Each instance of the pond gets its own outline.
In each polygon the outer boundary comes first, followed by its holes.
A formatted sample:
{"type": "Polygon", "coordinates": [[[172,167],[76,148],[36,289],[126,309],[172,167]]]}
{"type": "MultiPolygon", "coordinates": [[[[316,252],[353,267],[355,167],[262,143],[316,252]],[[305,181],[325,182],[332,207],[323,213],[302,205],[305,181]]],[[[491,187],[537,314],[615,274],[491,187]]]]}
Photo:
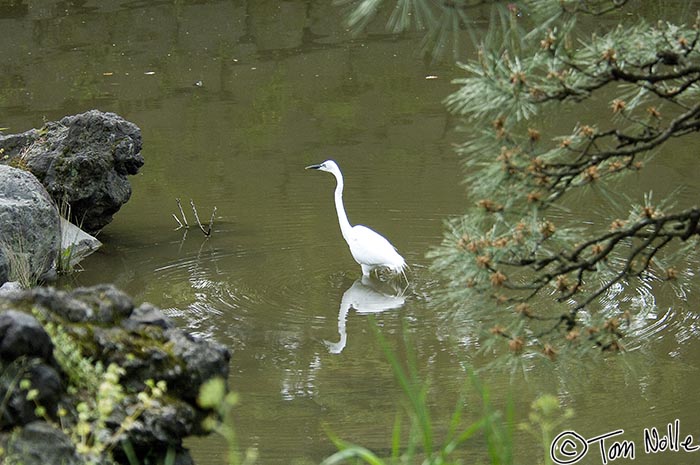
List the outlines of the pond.
{"type": "MultiPolygon", "coordinates": [[[[83,263],[83,270],[59,283],[67,288],[112,281],[139,302],[148,301],[160,307],[193,333],[218,340],[232,349],[230,385],[241,395],[235,422],[242,448],[257,448],[260,464],[314,464],[336,451],[327,433],[388,454],[394,420],[405,402],[375,335],[375,326],[403,361],[406,357],[404,339],[410,340],[419,374],[430,382],[429,401],[440,438],[462,393],[472,420],[479,418],[482,402],[469,382],[469,367],[482,368],[493,360],[479,352],[478,332],[467,324],[448,324],[432,301],[441,284],[425,254],[441,242],[445,218],[463,213],[474,200],[466,197],[461,167],[452,146],[464,137],[440,102],[455,88],[450,81],[461,74],[456,66],[420,58],[420,34],[389,35],[380,21],[357,38],[343,28],[343,11],[329,2],[309,0],[160,2],[110,1],[53,2],[45,0],[0,2],[0,127],[15,133],[64,116],[95,108],[115,112],[142,127],[146,165],[132,181],[133,196],[99,237],[105,247],[83,263]],[[345,174],[345,203],[351,223],[367,224],[387,236],[411,265],[407,290],[363,279],[339,232],[333,204],[334,179],[327,173],[303,170],[305,166],[331,158],[337,161],[345,174]],[[194,223],[189,201],[193,200],[204,223],[216,206],[213,236],[207,239],[196,228],[176,230],[177,198],[181,198],[189,223],[194,223]]],[[[515,371],[484,371],[480,376],[500,409],[513,399],[516,422],[526,421],[531,402],[540,394],[551,393],[577,414],[560,426],[589,438],[619,429],[638,445],[635,463],[697,464],[700,453],[643,454],[643,428],[655,427],[665,433],[667,424],[679,419],[682,435],[694,434],[700,444],[699,358],[697,295],[677,296],[671,290],[641,288],[624,305],[646,308],[649,326],[638,344],[624,356],[597,357],[568,363],[528,361],[515,371]]],[[[683,185],[683,199],[698,198],[698,139],[691,148],[677,143],[675,157],[660,157],[641,175],[625,182],[633,196],[652,188],[659,196],[683,185]]],[[[198,465],[224,464],[225,444],[216,437],[187,440],[198,465]]],[[[515,431],[517,463],[542,461],[542,441],[526,432],[515,431]]],[[[465,460],[487,460],[484,441],[477,438],[464,453],[465,460]]],[[[602,463],[596,450],[581,463],[602,463]]],[[[488,28],[485,15],[477,24],[488,28]]]]}

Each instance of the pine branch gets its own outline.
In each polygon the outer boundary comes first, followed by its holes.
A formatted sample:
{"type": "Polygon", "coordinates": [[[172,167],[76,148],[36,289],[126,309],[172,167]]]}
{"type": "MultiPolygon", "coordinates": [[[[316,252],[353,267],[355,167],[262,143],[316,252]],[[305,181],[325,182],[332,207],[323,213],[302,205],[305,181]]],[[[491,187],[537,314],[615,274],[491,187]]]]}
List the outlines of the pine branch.
{"type": "Polygon", "coordinates": [[[545,353],[556,353],[549,343],[557,338],[593,344],[603,350],[621,350],[628,313],[605,301],[636,280],[674,280],[679,277],[672,260],[676,250],[690,251],[700,240],[699,207],[686,205],[678,209],[654,206],[648,197],[643,206],[633,207],[627,220],[614,220],[607,231],[581,218],[587,228],[561,227],[541,217],[577,187],[598,186],[603,193],[608,179],[644,168],[646,162],[668,144],[672,140],[700,132],[700,15],[690,27],[661,21],[656,25],[620,25],[606,34],[573,40],[574,31],[566,19],[574,14],[599,15],[624,6],[628,1],[533,0],[524,5],[561,16],[547,24],[547,32],[537,27],[516,47],[483,47],[477,58],[460,65],[467,76],[456,81],[461,87],[444,101],[449,110],[469,120],[469,139],[458,147],[468,174],[469,195],[476,203],[462,219],[452,221],[443,246],[432,254],[436,267],[451,279],[447,299],[459,308],[467,306],[472,316],[483,309],[482,321],[503,317],[503,310],[513,310],[518,317],[492,328],[491,333],[508,339],[510,351],[519,352],[525,344],[537,343],[545,353]],[[529,122],[539,112],[559,112],[564,102],[579,109],[589,102],[601,101],[610,99],[609,118],[603,117],[594,123],[574,119],[572,131],[552,135],[545,121],[529,122]]]}

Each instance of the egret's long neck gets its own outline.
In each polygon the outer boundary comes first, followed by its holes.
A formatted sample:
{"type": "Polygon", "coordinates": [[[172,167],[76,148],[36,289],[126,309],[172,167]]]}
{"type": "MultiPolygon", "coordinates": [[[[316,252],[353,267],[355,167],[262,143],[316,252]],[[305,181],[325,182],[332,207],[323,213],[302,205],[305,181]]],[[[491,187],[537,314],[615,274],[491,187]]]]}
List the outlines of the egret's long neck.
{"type": "Polygon", "coordinates": [[[344,185],[343,178],[341,173],[337,172],[338,173],[332,173],[336,176],[337,184],[335,191],[335,205],[340,226],[341,232],[346,241],[348,240],[351,227],[346,214],[343,203],[343,191],[344,185]]]}

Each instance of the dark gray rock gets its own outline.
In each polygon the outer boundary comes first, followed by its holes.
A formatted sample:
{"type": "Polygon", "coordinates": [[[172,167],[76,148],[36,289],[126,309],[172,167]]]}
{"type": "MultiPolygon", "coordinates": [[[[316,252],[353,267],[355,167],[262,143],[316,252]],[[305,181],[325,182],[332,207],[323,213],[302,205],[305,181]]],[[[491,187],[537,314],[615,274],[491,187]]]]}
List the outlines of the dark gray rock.
{"type": "Polygon", "coordinates": [[[85,322],[115,323],[129,317],[133,309],[133,303],[130,297],[112,285],[105,284],[86,288],[80,288],[67,292],[48,287],[39,287],[29,290],[18,296],[8,296],[13,300],[29,301],[38,303],[60,316],[74,323],[85,322]]]}
{"type": "Polygon", "coordinates": [[[137,455],[143,463],[160,463],[158,455],[154,456],[154,449],[162,454],[169,449],[174,451],[174,465],[195,465],[188,451],[182,447],[181,438],[190,435],[194,431],[198,431],[201,418],[193,407],[187,403],[180,401],[175,401],[165,405],[158,405],[144,412],[129,431],[129,440],[137,455]],[[154,448],[154,440],[159,441],[159,446],[154,448]]]}
{"type": "Polygon", "coordinates": [[[45,408],[47,414],[55,418],[58,403],[63,391],[63,385],[58,371],[52,366],[37,358],[22,357],[9,362],[0,360],[0,399],[3,399],[3,408],[0,412],[0,430],[6,429],[27,424],[38,419],[35,411],[37,403],[45,408]],[[21,387],[19,380],[29,380],[29,389],[36,389],[37,394],[35,399],[27,399],[28,389],[21,387]]]}
{"type": "Polygon", "coordinates": [[[0,148],[4,149],[3,156],[8,156],[8,159],[11,154],[19,154],[28,147],[36,140],[40,137],[40,132],[36,129],[32,129],[20,134],[9,134],[7,135],[0,133],[0,148]]]}
{"type": "Polygon", "coordinates": [[[114,286],[109,284],[95,286],[88,288],[79,288],[69,293],[70,297],[87,305],[93,310],[97,322],[104,323],[114,323],[130,316],[134,307],[132,300],[129,296],[114,286]]]}
{"type": "Polygon", "coordinates": [[[185,399],[195,402],[198,394],[198,389],[194,390],[189,386],[200,386],[207,380],[218,376],[227,379],[230,356],[229,350],[223,345],[210,341],[205,341],[178,329],[173,329],[165,332],[168,341],[172,344],[172,352],[175,357],[182,361],[183,367],[182,374],[174,380],[174,386],[185,399]]]}
{"type": "Polygon", "coordinates": [[[10,362],[21,356],[36,357],[46,360],[52,360],[53,344],[49,336],[39,322],[32,316],[22,312],[12,310],[8,310],[0,314],[0,359],[10,362]]]}
{"type": "MultiPolygon", "coordinates": [[[[38,363],[31,367],[26,374],[30,382],[30,386],[38,391],[36,399],[36,404],[40,405],[47,409],[47,415],[55,418],[59,400],[60,400],[64,386],[59,373],[54,367],[44,363],[38,363]]],[[[52,356],[46,361],[50,361],[54,358],[52,356]]]]}
{"type": "Polygon", "coordinates": [[[5,447],[5,457],[9,463],[21,463],[25,465],[82,465],[87,462],[78,455],[69,437],[59,429],[45,422],[37,421],[28,424],[16,434],[7,439],[5,447]]]}
{"type": "Polygon", "coordinates": [[[129,330],[133,330],[137,329],[139,325],[147,325],[156,326],[165,329],[173,328],[173,325],[169,318],[159,309],[148,303],[144,303],[134,309],[128,319],[124,320],[123,323],[124,327],[129,330]]]}
{"type": "Polygon", "coordinates": [[[0,147],[9,158],[10,163],[26,165],[41,182],[54,200],[58,203],[67,202],[71,208],[71,220],[87,232],[96,233],[110,222],[113,216],[130,197],[132,188],[126,176],[136,174],[144,162],[141,152],[142,141],[140,129],[134,124],[115,114],[92,110],[82,114],[64,117],[61,121],[48,123],[40,130],[31,130],[19,135],[0,136],[0,147]]]}
{"type": "Polygon", "coordinates": [[[159,443],[175,445],[179,443],[181,438],[190,434],[199,427],[198,423],[198,415],[192,406],[185,402],[177,401],[169,404],[153,407],[142,414],[130,430],[130,438],[135,447],[152,445],[155,438],[159,443]]]}
{"type": "Polygon", "coordinates": [[[36,402],[45,407],[49,415],[54,415],[63,389],[60,375],[54,366],[53,350],[54,346],[49,336],[41,325],[32,315],[17,310],[8,310],[0,313],[0,397],[4,408],[0,409],[0,429],[15,425],[23,425],[37,419],[35,412],[36,402]],[[37,397],[33,400],[27,400],[27,392],[19,387],[19,382],[22,378],[28,380],[31,389],[37,389],[37,397]]]}
{"type": "Polygon", "coordinates": [[[85,322],[95,319],[95,313],[91,307],[86,303],[72,298],[68,292],[57,290],[50,287],[38,287],[33,289],[26,291],[20,296],[10,296],[11,300],[18,301],[34,302],[50,310],[61,317],[71,322],[85,322]]]}
{"type": "Polygon", "coordinates": [[[19,367],[18,373],[22,379],[27,379],[30,383],[30,389],[36,389],[38,394],[34,400],[27,400],[27,390],[19,389],[17,385],[12,386],[0,383],[0,393],[4,394],[3,398],[7,399],[0,426],[26,425],[31,422],[42,419],[36,415],[36,406],[40,405],[46,409],[46,414],[55,419],[59,400],[62,394],[63,385],[59,374],[56,369],[42,362],[38,359],[25,359],[9,368],[9,372],[19,367]]]}
{"type": "Polygon", "coordinates": [[[60,224],[58,211],[44,188],[31,172],[0,164],[0,283],[21,278],[36,279],[53,267],[60,245],[60,224]]]}

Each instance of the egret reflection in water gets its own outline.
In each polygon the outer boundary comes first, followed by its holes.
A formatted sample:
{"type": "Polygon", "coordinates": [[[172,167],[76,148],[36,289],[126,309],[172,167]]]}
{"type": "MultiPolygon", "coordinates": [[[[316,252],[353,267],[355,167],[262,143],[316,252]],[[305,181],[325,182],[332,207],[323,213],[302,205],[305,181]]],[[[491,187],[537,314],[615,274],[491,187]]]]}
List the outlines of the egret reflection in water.
{"type": "Polygon", "coordinates": [[[397,289],[387,282],[379,282],[363,274],[344,293],[341,299],[338,316],[338,331],[340,338],[338,342],[324,341],[330,352],[336,354],[341,353],[347,344],[346,320],[350,309],[354,309],[357,313],[364,314],[377,313],[400,308],[404,305],[406,298],[403,291],[397,289]]]}

